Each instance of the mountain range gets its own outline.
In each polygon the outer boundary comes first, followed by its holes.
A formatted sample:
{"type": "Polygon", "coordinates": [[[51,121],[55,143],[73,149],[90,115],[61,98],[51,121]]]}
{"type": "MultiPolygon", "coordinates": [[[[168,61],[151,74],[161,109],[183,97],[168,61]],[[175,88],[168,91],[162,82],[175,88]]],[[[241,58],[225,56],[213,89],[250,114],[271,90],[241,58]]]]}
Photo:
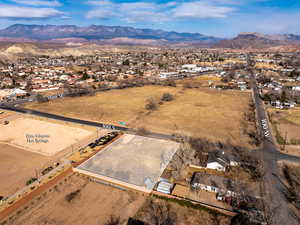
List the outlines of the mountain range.
{"type": "Polygon", "coordinates": [[[0,30],[0,42],[45,42],[60,43],[77,46],[81,44],[88,43],[115,45],[164,45],[187,46],[203,46],[224,48],[245,49],[256,49],[273,47],[277,46],[300,45],[300,35],[288,34],[279,34],[273,35],[257,33],[242,33],[231,39],[227,39],[204,35],[199,33],[182,33],[173,31],[169,31],[149,29],[141,29],[130,27],[93,25],[85,27],[81,27],[73,25],[32,25],[16,24],[0,30]]]}
{"type": "Polygon", "coordinates": [[[0,31],[0,36],[2,39],[13,38],[20,38],[25,39],[28,41],[57,41],[61,42],[65,39],[72,39],[77,42],[89,42],[106,41],[111,39],[120,38],[143,40],[154,40],[164,42],[171,42],[175,43],[180,42],[195,42],[211,44],[217,43],[220,39],[218,38],[197,33],[181,33],[172,31],[170,32],[161,30],[145,29],[139,29],[131,27],[111,26],[93,25],[86,27],[80,27],[73,25],[63,25],[59,26],[53,25],[33,25],[15,24],[0,31]]]}

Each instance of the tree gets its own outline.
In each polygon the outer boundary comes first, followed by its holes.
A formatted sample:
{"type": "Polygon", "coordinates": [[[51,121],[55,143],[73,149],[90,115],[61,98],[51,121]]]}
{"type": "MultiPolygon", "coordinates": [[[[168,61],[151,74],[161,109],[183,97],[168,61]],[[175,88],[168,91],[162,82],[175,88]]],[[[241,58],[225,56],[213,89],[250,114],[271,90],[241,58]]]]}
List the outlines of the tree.
{"type": "Polygon", "coordinates": [[[88,76],[86,69],[83,73],[82,78],[80,79],[85,80],[86,80],[90,78],[89,75],[88,76]]]}
{"type": "Polygon", "coordinates": [[[176,214],[171,212],[170,210],[170,206],[164,201],[160,202],[155,202],[151,199],[148,204],[146,218],[147,216],[147,221],[150,221],[150,224],[157,225],[172,225],[176,224],[176,214]]]}
{"type": "Polygon", "coordinates": [[[29,80],[27,80],[25,89],[26,89],[27,92],[31,92],[32,88],[32,82],[30,78],[29,80]]]}
{"type": "Polygon", "coordinates": [[[288,76],[294,78],[298,78],[296,77],[300,76],[300,72],[298,72],[295,68],[288,76]]]}
{"type": "Polygon", "coordinates": [[[107,225],[119,225],[120,223],[120,218],[118,217],[111,216],[109,220],[104,224],[107,225]]]}
{"type": "Polygon", "coordinates": [[[286,91],[284,89],[281,94],[280,100],[282,101],[280,102],[286,102],[288,100],[286,91]]]}
{"type": "Polygon", "coordinates": [[[48,101],[48,98],[43,96],[44,95],[38,94],[36,97],[37,102],[39,103],[43,103],[48,101]]]}
{"type": "Polygon", "coordinates": [[[129,59],[125,59],[127,60],[124,60],[122,64],[125,66],[129,66],[130,64],[130,63],[129,59]]]}

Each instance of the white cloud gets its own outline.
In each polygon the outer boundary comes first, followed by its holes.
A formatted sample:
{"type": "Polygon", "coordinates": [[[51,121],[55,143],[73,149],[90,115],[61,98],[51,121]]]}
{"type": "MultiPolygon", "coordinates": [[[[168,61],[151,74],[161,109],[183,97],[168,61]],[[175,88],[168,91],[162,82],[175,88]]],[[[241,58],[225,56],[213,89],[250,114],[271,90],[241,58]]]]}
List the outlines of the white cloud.
{"type": "Polygon", "coordinates": [[[277,34],[280,33],[300,33],[300,12],[291,12],[287,13],[283,12],[268,10],[270,11],[263,11],[258,14],[249,14],[245,15],[241,18],[237,18],[235,23],[240,30],[241,31],[255,31],[265,33],[277,34]]]}
{"type": "Polygon", "coordinates": [[[234,8],[230,7],[221,6],[213,5],[205,1],[193,1],[195,2],[190,2],[184,3],[173,9],[173,14],[175,18],[196,18],[200,19],[207,18],[223,18],[227,17],[228,14],[234,11],[234,8]]]}
{"type": "Polygon", "coordinates": [[[180,19],[195,19],[218,18],[223,18],[228,16],[228,14],[234,11],[234,8],[230,7],[223,6],[215,2],[211,3],[206,0],[202,0],[186,2],[186,1],[179,2],[173,1],[162,4],[156,3],[145,2],[121,3],[117,3],[107,0],[92,0],[87,2],[94,8],[88,12],[86,16],[88,18],[105,19],[118,18],[130,23],[141,22],[162,22],[175,20],[180,19]]]}
{"type": "Polygon", "coordinates": [[[57,7],[62,5],[59,1],[55,0],[50,1],[48,0],[10,0],[13,2],[24,5],[39,6],[40,6],[57,7]]]}
{"type": "Polygon", "coordinates": [[[22,19],[32,20],[33,19],[44,19],[61,16],[66,15],[63,12],[52,8],[40,8],[24,7],[14,6],[4,5],[0,5],[0,18],[5,19],[15,20],[22,19]]]}

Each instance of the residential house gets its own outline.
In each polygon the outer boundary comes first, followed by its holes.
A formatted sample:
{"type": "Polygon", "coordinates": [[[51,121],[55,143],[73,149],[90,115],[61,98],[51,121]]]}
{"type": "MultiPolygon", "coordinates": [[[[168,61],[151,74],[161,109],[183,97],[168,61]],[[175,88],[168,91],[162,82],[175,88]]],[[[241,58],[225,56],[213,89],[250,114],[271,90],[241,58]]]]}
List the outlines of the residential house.
{"type": "Polygon", "coordinates": [[[215,152],[210,152],[208,156],[208,159],[206,167],[207,169],[211,169],[220,171],[225,172],[228,167],[233,166],[237,166],[238,164],[238,163],[231,155],[227,154],[225,154],[224,150],[223,152],[219,151],[213,151],[215,152]]]}
{"type": "Polygon", "coordinates": [[[229,196],[235,196],[236,194],[233,190],[235,185],[233,181],[227,178],[215,175],[200,173],[196,172],[198,173],[194,173],[191,182],[191,186],[193,189],[197,189],[204,190],[209,192],[220,193],[225,194],[229,196]]]}

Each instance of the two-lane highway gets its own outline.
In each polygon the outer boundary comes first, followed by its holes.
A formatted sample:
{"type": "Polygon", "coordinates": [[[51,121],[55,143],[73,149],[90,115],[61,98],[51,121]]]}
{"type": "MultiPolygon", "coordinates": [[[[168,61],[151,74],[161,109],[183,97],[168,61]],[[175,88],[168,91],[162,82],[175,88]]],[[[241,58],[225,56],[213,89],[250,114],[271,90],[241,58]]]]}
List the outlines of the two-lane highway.
{"type": "Polygon", "coordinates": [[[262,196],[268,209],[267,214],[268,220],[272,220],[271,224],[278,225],[299,225],[299,222],[296,218],[292,210],[289,206],[289,203],[286,198],[285,194],[287,190],[283,183],[280,180],[279,170],[277,160],[281,159],[280,154],[276,147],[274,143],[274,139],[270,129],[269,130],[270,126],[263,102],[260,97],[259,92],[256,81],[254,76],[252,74],[251,84],[257,116],[258,121],[261,126],[261,132],[263,139],[262,148],[260,152],[261,157],[264,168],[264,177],[262,182],[264,191],[262,194],[262,196]]]}

